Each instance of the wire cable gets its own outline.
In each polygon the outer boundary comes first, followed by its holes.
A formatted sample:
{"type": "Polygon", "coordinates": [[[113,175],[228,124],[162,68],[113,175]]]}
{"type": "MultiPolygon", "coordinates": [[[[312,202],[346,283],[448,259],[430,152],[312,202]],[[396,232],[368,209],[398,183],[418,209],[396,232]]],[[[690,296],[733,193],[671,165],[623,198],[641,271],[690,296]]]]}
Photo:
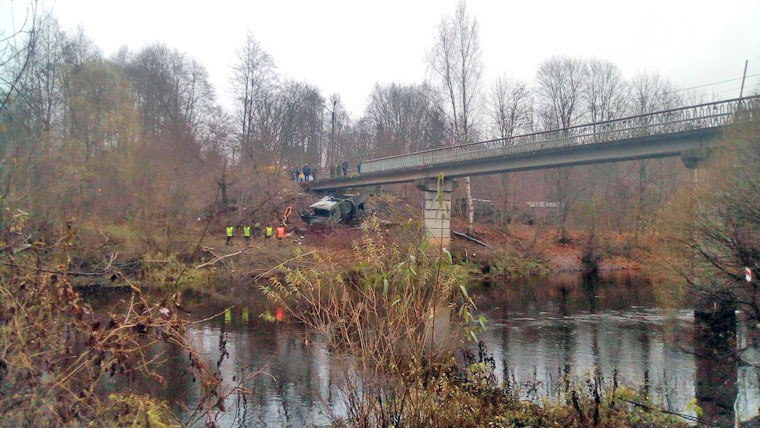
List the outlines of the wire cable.
{"type": "MultiPolygon", "coordinates": [[[[663,95],[668,94],[680,92],[690,90],[702,88],[735,81],[744,79],[744,77],[735,78],[716,82],[696,86],[674,90],[663,93],[663,95]]],[[[748,78],[760,76],[760,73],[755,74],[746,76],[748,78]]]]}

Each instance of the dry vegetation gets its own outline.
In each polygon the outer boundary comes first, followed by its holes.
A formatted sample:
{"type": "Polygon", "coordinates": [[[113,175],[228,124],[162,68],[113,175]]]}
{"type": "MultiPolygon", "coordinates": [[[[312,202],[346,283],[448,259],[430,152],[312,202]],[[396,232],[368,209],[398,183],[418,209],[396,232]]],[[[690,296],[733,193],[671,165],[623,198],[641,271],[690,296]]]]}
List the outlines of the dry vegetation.
{"type": "Polygon", "coordinates": [[[290,318],[306,325],[310,330],[327,338],[331,349],[353,363],[347,366],[341,390],[348,414],[343,417],[332,415],[335,426],[381,427],[400,426],[433,427],[464,426],[551,426],[638,427],[685,426],[674,417],[660,412],[641,395],[615,384],[605,386],[601,379],[592,379],[584,385],[576,385],[566,379],[562,397],[557,401],[531,402],[521,398],[519,388],[497,382],[487,361],[467,358],[461,370],[454,355],[466,341],[477,340],[478,330],[484,327],[485,319],[472,317],[475,306],[463,284],[460,268],[452,264],[451,256],[447,252],[426,248],[425,243],[403,247],[387,242],[376,218],[369,218],[362,226],[362,238],[354,244],[352,267],[317,272],[306,269],[281,268],[282,279],[273,278],[263,290],[270,300],[284,309],[290,318]]]}
{"type": "MultiPolygon", "coordinates": [[[[561,400],[553,403],[524,402],[510,386],[496,384],[481,360],[460,370],[455,362],[455,350],[482,326],[461,279],[468,271],[509,276],[534,275],[586,266],[637,267],[630,259],[646,249],[644,263],[661,262],[663,279],[678,286],[662,296],[672,302],[690,292],[743,308],[760,320],[757,285],[740,282],[743,267],[760,274],[757,128],[727,134],[732,147],[710,168],[702,185],[673,193],[689,181],[679,159],[647,160],[468,179],[454,198],[488,197],[497,209],[495,224],[487,226],[457,220],[454,227],[493,244],[491,250],[458,241],[452,253],[431,251],[419,242],[420,232],[406,222],[418,217],[417,193],[408,185],[394,186],[395,196],[380,195],[367,204],[379,216],[363,224],[359,242],[348,245],[359,232],[339,228],[330,234],[308,234],[301,247],[297,211],[311,201],[290,178],[290,170],[308,163],[319,168],[318,177],[329,175],[329,165],[437,147],[666,109],[684,101],[670,81],[647,72],[627,80],[612,62],[556,56],[539,64],[534,90],[525,82],[500,79],[488,94],[487,113],[479,127],[475,115],[481,68],[477,24],[461,4],[454,16],[444,19],[436,34],[430,65],[458,64],[461,76],[440,75],[440,85],[472,95],[442,97],[431,83],[376,85],[365,113],[353,122],[336,94],[327,99],[313,84],[283,79],[270,56],[250,34],[239,51],[234,70],[235,110],[227,113],[217,103],[205,68],[187,55],[159,43],[106,57],[82,32],[65,33],[52,15],[32,14],[26,27],[0,41],[0,419],[0,426],[78,426],[85,420],[101,426],[215,423],[227,395],[244,388],[222,390],[217,373],[184,339],[188,323],[168,304],[144,300],[138,286],[214,288],[224,293],[270,281],[265,293],[295,318],[328,337],[333,348],[355,360],[345,392],[350,415],[334,423],[361,426],[660,426],[674,423],[659,412],[623,401],[646,401],[631,391],[594,380],[585,385],[567,385],[561,400]],[[97,389],[106,377],[143,376],[160,381],[150,364],[158,358],[146,351],[161,342],[185,351],[204,395],[188,420],[179,421],[153,398],[119,393],[104,397],[97,389]],[[75,282],[127,285],[134,291],[132,302],[108,314],[88,307],[72,287],[75,282]],[[239,225],[277,225],[287,205],[294,209],[285,246],[259,240],[243,248],[239,225]],[[221,235],[229,222],[238,228],[233,246],[225,247],[221,235]],[[473,50],[454,52],[451,42],[464,34],[473,50]],[[553,211],[527,209],[529,202],[557,202],[553,211]]],[[[461,214],[474,216],[471,201],[461,214]]]]}

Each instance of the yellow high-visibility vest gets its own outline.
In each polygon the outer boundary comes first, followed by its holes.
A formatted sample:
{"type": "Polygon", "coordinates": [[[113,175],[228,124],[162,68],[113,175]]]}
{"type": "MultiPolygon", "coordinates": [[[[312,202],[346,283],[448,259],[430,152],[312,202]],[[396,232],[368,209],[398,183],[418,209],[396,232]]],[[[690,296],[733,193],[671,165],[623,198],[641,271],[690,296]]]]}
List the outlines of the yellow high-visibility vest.
{"type": "Polygon", "coordinates": [[[233,226],[227,226],[226,229],[226,236],[231,237],[233,236],[233,226]]]}
{"type": "Polygon", "coordinates": [[[267,237],[271,237],[272,236],[273,228],[271,226],[267,226],[266,229],[266,235],[267,237]]]}
{"type": "Polygon", "coordinates": [[[245,226],[243,227],[244,235],[245,237],[249,237],[251,236],[250,229],[251,229],[250,226],[245,226]]]}

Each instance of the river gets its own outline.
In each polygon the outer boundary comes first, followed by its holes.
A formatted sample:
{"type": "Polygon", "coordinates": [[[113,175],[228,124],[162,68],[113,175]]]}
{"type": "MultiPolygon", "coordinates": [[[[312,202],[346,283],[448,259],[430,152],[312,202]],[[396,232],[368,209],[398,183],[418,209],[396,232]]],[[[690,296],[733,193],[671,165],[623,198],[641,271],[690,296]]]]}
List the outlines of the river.
{"type": "MultiPolygon", "coordinates": [[[[616,377],[619,384],[646,389],[654,400],[668,410],[694,416],[690,401],[703,408],[703,419],[732,426],[735,417],[744,422],[757,416],[760,403],[759,371],[749,366],[738,365],[730,359],[713,357],[725,352],[725,337],[737,337],[740,347],[755,330],[740,322],[719,331],[703,328],[689,309],[664,309],[658,303],[651,285],[637,276],[619,274],[584,280],[580,275],[566,274],[544,279],[519,280],[474,287],[471,291],[480,312],[488,317],[487,330],[480,335],[487,358],[499,379],[507,378],[514,385],[522,385],[522,394],[529,399],[558,396],[558,380],[565,376],[575,379],[586,379],[596,368],[606,383],[616,377]]],[[[229,354],[219,368],[226,382],[243,372],[262,369],[266,371],[246,384],[255,392],[245,400],[233,395],[226,404],[227,410],[220,426],[291,426],[326,425],[329,421],[326,408],[339,415],[343,412],[339,385],[343,377],[342,359],[334,357],[316,336],[307,345],[302,332],[285,324],[262,321],[259,315],[266,310],[275,311],[255,293],[250,296],[235,296],[236,305],[227,315],[195,325],[188,332],[190,339],[210,361],[217,362],[223,349],[229,354]]],[[[167,381],[166,385],[152,384],[119,385],[134,390],[151,393],[170,402],[176,412],[183,413],[181,403],[191,404],[198,399],[198,391],[191,377],[182,371],[186,361],[184,356],[166,348],[166,360],[161,369],[167,381]]],[[[185,305],[197,320],[222,311],[230,303],[211,299],[206,295],[186,293],[185,305]]],[[[94,295],[94,301],[115,301],[119,292],[94,295]]]]}

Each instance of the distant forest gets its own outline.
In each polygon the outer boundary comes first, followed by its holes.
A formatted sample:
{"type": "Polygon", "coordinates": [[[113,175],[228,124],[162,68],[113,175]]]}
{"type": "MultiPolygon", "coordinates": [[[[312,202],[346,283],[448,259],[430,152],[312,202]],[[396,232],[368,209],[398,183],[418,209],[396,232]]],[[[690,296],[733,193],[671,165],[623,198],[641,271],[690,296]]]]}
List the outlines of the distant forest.
{"type": "MultiPolygon", "coordinates": [[[[125,48],[106,56],[81,28],[73,32],[63,31],[55,17],[32,9],[25,24],[6,37],[0,49],[0,208],[31,213],[30,220],[40,231],[71,217],[83,222],[121,223],[128,220],[169,233],[205,210],[220,195],[244,203],[272,190],[270,176],[308,163],[317,170],[317,179],[329,175],[329,166],[346,161],[353,169],[360,160],[493,138],[500,138],[666,109],[704,100],[656,73],[642,73],[626,78],[616,65],[603,59],[553,56],[538,64],[534,81],[520,81],[504,76],[484,82],[477,22],[461,3],[453,15],[442,18],[428,51],[419,53],[429,64],[429,79],[416,84],[375,84],[361,117],[351,118],[338,94],[322,94],[315,82],[293,81],[281,77],[274,57],[250,34],[241,42],[230,76],[234,90],[234,109],[220,107],[206,69],[187,52],[180,52],[159,42],[136,51],[125,48]]],[[[515,219],[528,202],[552,201],[559,208],[551,215],[557,226],[599,227],[611,230],[645,229],[647,213],[689,176],[677,158],[509,174],[472,179],[472,197],[491,200],[505,223],[515,219]]],[[[391,188],[411,200],[417,197],[402,184],[391,188]]]]}

